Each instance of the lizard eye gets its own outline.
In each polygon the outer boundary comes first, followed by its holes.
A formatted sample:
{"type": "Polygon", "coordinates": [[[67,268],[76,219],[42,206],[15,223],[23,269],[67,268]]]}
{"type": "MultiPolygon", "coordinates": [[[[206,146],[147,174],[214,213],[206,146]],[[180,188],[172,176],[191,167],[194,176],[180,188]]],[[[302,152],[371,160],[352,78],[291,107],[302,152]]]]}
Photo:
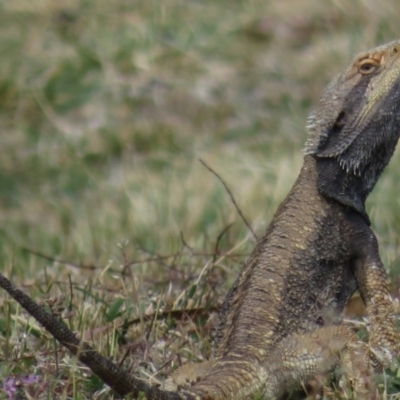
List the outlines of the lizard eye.
{"type": "Polygon", "coordinates": [[[376,71],[378,67],[376,61],[369,59],[362,61],[359,67],[359,72],[364,75],[367,75],[372,73],[376,71]]]}

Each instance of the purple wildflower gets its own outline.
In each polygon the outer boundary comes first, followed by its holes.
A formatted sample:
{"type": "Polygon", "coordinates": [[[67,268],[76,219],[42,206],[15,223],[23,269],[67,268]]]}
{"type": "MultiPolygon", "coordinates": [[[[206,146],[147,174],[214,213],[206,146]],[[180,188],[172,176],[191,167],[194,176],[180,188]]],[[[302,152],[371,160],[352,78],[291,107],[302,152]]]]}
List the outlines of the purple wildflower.
{"type": "Polygon", "coordinates": [[[40,377],[33,374],[22,377],[9,376],[4,380],[3,385],[3,389],[7,396],[9,400],[14,400],[16,397],[18,391],[22,388],[27,390],[30,395],[38,395],[44,391],[47,385],[43,383],[40,377]]]}
{"type": "Polygon", "coordinates": [[[3,389],[8,397],[8,399],[14,399],[17,391],[18,390],[17,381],[14,376],[8,376],[4,381],[3,385],[3,389]]]}

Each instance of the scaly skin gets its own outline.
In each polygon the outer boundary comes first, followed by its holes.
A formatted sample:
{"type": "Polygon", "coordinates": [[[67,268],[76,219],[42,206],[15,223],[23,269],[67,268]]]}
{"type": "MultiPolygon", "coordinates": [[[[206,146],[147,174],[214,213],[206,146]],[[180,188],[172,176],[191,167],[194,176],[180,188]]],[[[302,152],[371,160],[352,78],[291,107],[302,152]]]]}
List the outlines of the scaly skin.
{"type": "Polygon", "coordinates": [[[169,392],[149,387],[137,378],[128,375],[85,344],[81,344],[65,325],[48,314],[0,274],[0,285],[6,290],[59,341],[67,347],[120,395],[143,393],[148,400],[188,399],[219,400],[245,399],[257,394],[266,399],[281,398],[289,389],[297,387],[318,375],[328,373],[338,362],[341,353],[344,375],[351,378],[357,395],[363,398],[371,398],[374,393],[373,385],[366,385],[364,376],[370,374],[369,359],[377,370],[390,363],[398,354],[400,339],[394,323],[393,303],[389,293],[389,281],[379,255],[378,244],[365,209],[365,201],[392,156],[400,134],[400,40],[357,55],[341,75],[335,78],[325,90],[315,112],[310,117],[308,123],[309,136],[304,163],[299,176],[288,196],[280,206],[263,238],[259,242],[226,298],[220,317],[215,359],[205,364],[183,368],[168,382],[169,392]],[[358,288],[365,304],[369,321],[369,336],[368,345],[359,341],[350,328],[340,324],[340,316],[346,303],[358,288]]]}

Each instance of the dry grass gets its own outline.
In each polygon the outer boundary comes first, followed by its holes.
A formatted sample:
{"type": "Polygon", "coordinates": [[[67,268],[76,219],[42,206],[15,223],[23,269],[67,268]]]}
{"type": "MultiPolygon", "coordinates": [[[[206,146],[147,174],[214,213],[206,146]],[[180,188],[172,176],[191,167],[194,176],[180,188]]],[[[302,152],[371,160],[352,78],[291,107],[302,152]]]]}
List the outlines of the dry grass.
{"type": "MultiPolygon", "coordinates": [[[[36,299],[65,295],[63,314],[73,329],[92,342],[99,351],[128,366],[154,383],[160,382],[173,368],[190,360],[198,361],[211,355],[210,335],[216,322],[212,310],[216,309],[254,244],[220,182],[197,161],[201,158],[219,173],[228,184],[256,233],[261,235],[276,208],[291,186],[301,166],[305,119],[325,84],[340,70],[354,52],[398,37],[400,5],[397,1],[288,0],[206,1],[87,1],[17,0],[0,4],[0,145],[3,151],[0,160],[0,250],[2,270],[36,299]],[[168,311],[198,308],[198,313],[172,313],[168,311]]],[[[100,382],[59,347],[5,295],[1,293],[0,379],[21,374],[38,374],[47,384],[39,398],[51,398],[55,388],[61,399],[111,398],[100,382]]],[[[396,283],[400,261],[399,248],[400,211],[397,191],[400,161],[397,154],[367,204],[381,244],[381,254],[396,283]]],[[[399,381],[392,376],[387,391],[397,393],[399,381]]]]}

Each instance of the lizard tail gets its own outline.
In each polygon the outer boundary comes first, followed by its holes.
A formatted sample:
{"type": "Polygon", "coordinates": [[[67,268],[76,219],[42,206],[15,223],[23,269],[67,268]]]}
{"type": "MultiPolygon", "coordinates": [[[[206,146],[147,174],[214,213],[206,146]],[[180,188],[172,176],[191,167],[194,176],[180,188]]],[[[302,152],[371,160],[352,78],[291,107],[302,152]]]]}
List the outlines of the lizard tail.
{"type": "Polygon", "coordinates": [[[191,400],[191,396],[182,396],[176,392],[169,392],[160,390],[149,386],[144,382],[130,375],[107,358],[101,355],[88,344],[79,340],[71,331],[62,320],[57,319],[34,301],[22,291],[14,286],[7,278],[0,274],[0,286],[5,290],[32,316],[64,346],[84,364],[88,367],[120,396],[131,394],[136,398],[140,398],[142,396],[148,400],[180,400],[184,399],[191,400]]]}

